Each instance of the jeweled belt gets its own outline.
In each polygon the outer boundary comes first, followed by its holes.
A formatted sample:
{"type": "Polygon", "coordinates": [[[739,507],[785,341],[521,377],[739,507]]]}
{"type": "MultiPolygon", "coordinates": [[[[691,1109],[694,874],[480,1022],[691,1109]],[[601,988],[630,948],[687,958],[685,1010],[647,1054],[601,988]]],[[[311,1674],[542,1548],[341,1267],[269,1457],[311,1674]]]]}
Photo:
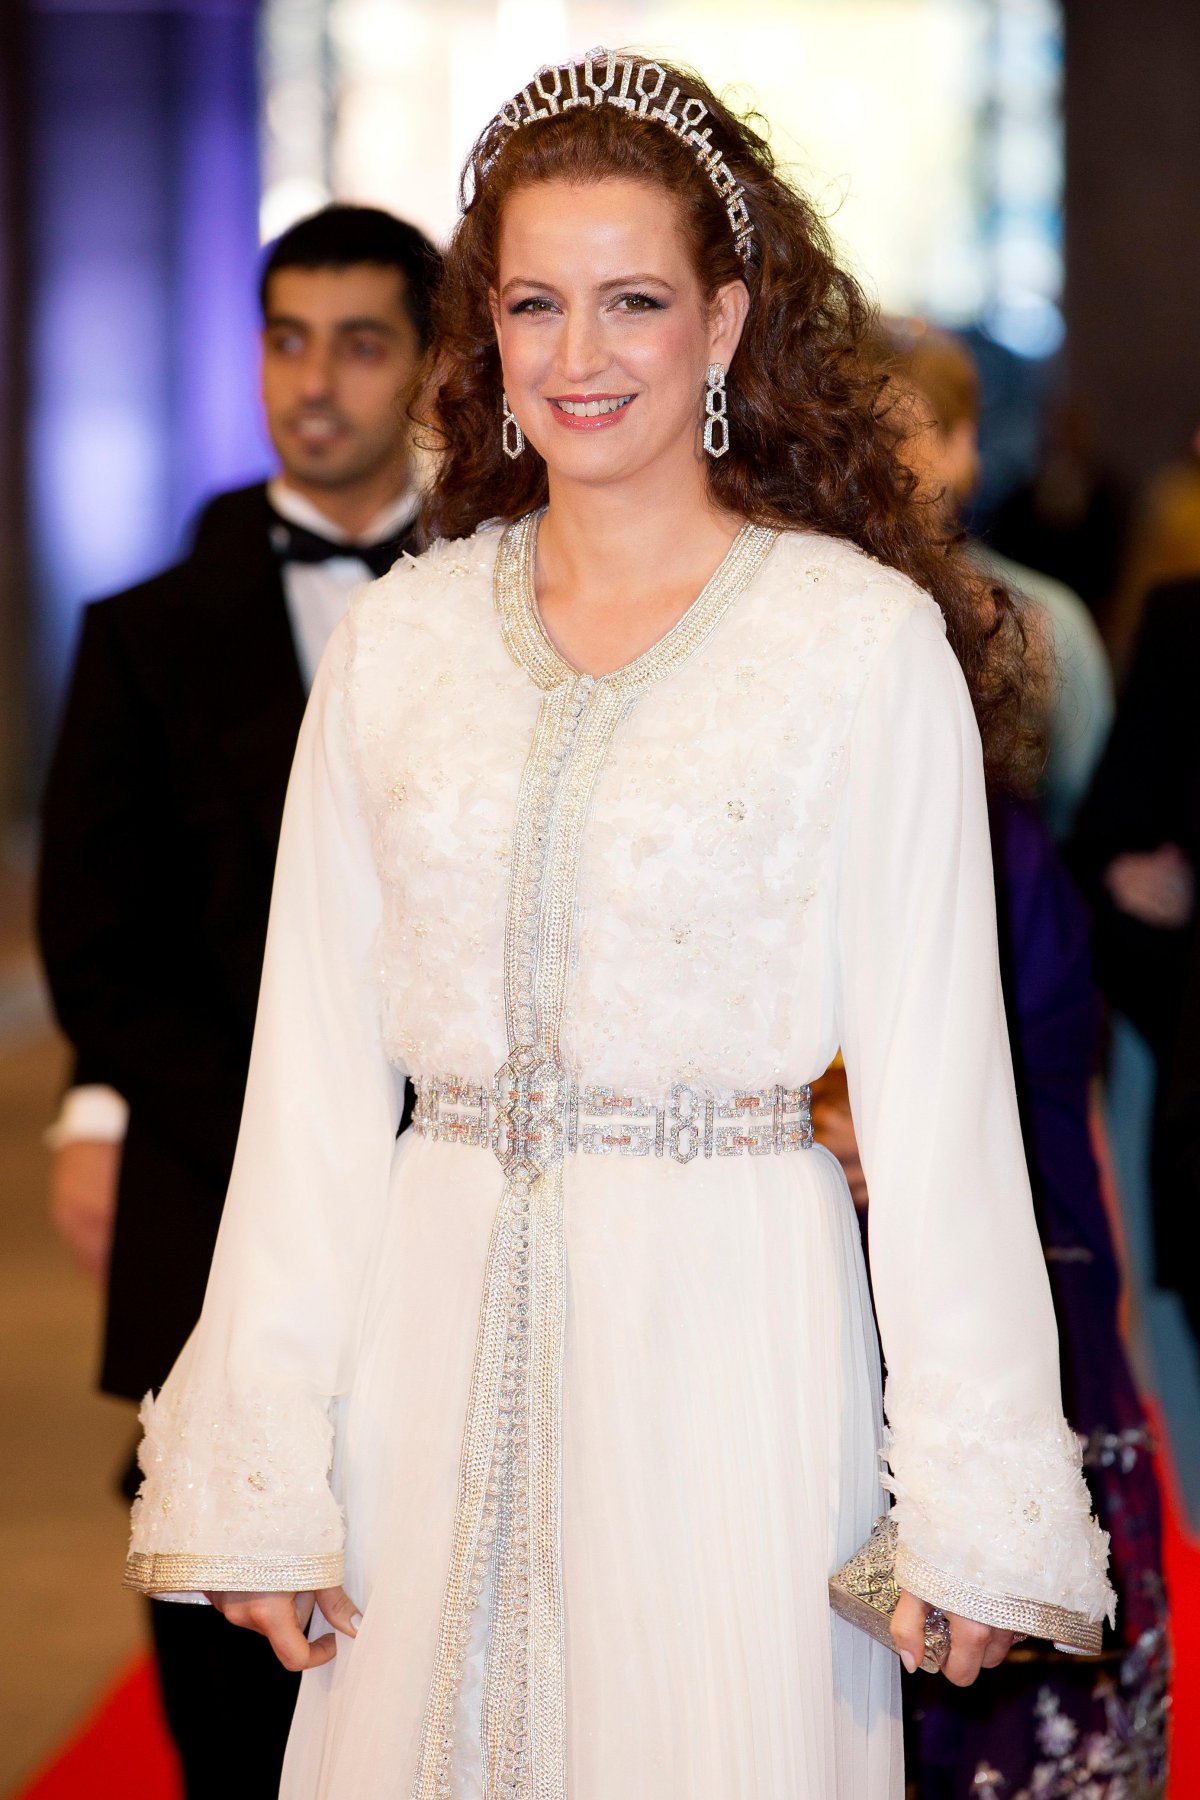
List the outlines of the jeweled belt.
{"type": "Polygon", "coordinates": [[[511,1059],[487,1087],[452,1075],[418,1080],[413,1128],[430,1139],[492,1149],[509,1176],[541,1173],[566,1154],[668,1157],[683,1165],[702,1157],[779,1154],[810,1148],[813,1142],[809,1086],[709,1090],[680,1081],[660,1097],[620,1087],[582,1083],[541,1062],[514,1070],[511,1059]]]}

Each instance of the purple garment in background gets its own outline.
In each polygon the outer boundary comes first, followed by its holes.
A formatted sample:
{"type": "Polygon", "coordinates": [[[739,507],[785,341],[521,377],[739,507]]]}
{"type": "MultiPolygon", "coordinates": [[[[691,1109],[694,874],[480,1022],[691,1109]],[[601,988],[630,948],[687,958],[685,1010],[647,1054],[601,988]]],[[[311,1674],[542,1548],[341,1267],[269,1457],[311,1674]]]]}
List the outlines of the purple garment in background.
{"type": "Polygon", "coordinates": [[[1106,1635],[1106,1656],[1095,1662],[1039,1655],[984,1673],[971,1689],[957,1689],[939,1677],[917,1676],[904,1681],[909,1791],[918,1800],[1049,1800],[1086,1793],[1090,1800],[1121,1800],[1160,1792],[1165,1772],[1165,1700],[1168,1665],[1161,1573],[1161,1518],[1145,1418],[1117,1327],[1119,1275],[1090,1137],[1089,1094],[1096,1053],[1097,1004],[1091,976],[1087,914],[1034,807],[1000,798],[991,807],[1002,969],[1025,1145],[1060,1331],[1065,1411],[1086,1444],[1085,1467],[1100,1522],[1111,1535],[1114,1583],[1119,1595],[1117,1630],[1106,1635]]]}

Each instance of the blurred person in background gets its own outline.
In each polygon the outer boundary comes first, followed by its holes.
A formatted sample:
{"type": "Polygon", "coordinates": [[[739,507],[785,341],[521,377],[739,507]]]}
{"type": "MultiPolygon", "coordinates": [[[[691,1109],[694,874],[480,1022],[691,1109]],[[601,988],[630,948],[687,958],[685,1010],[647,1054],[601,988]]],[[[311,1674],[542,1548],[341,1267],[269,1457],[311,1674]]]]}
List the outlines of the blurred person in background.
{"type": "Polygon", "coordinates": [[[1120,1332],[1118,1313],[1122,1282],[1094,1147],[1099,1126],[1095,1100],[1098,1010],[1090,963],[1087,911],[1032,804],[995,793],[990,802],[1003,987],[1034,1200],[1059,1323],[1064,1405],[1068,1421],[1084,1443],[1084,1464],[1097,1515],[1110,1535],[1113,1578],[1119,1597],[1116,1627],[1106,1633],[1103,1655],[1095,1662],[1056,1655],[1041,1646],[1024,1646],[985,1690],[953,1691],[919,1676],[906,1695],[910,1776],[918,1800],[1035,1800],[1085,1791],[1095,1800],[1161,1795],[1165,1782],[1169,1665],[1162,1569],[1161,1510],[1152,1461],[1153,1441],[1120,1332]]]}
{"type": "Polygon", "coordinates": [[[1122,675],[1127,670],[1138,635],[1147,598],[1155,588],[1191,578],[1200,579],[1200,430],[1198,426],[1185,455],[1161,468],[1148,482],[1139,500],[1128,552],[1106,630],[1115,663],[1122,675]]]}
{"type": "MultiPolygon", "coordinates": [[[[58,1019],[75,1053],[71,1085],[52,1133],[52,1211],[59,1233],[82,1267],[109,1287],[101,1387],[134,1400],[161,1386],[199,1314],[229,1175],[243,1099],[284,794],[308,689],[327,640],[355,590],[418,544],[419,499],[405,413],[426,342],[439,255],[419,230],[378,209],[335,205],[295,225],[274,244],[262,272],[261,398],[279,469],[270,481],[218,496],[204,509],[185,560],[134,589],[87,606],[45,801],[38,918],[42,952],[58,1019]]],[[[189,1800],[275,1793],[297,1685],[262,1640],[232,1629],[209,1607],[150,1607],[168,1721],[182,1757],[189,1800]]]]}
{"type": "MultiPolygon", "coordinates": [[[[987,1686],[959,1692],[920,1675],[905,1693],[909,1790],[916,1800],[1019,1800],[1088,1791],[1097,1800],[1160,1793],[1165,1775],[1167,1652],[1161,1566],[1160,1511],[1147,1425],[1117,1325],[1120,1276],[1093,1146],[1097,1007],[1090,966],[1087,916],[1036,807],[1014,795],[993,790],[989,797],[1003,986],[1027,1158],[1059,1325],[1065,1413],[1085,1444],[1085,1467],[1098,1514],[1109,1533],[1120,1606],[1100,1661],[1083,1663],[1039,1647],[1023,1646],[987,1686]]],[[[971,360],[948,335],[907,326],[890,330],[875,352],[889,379],[883,402],[901,435],[901,455],[914,474],[936,532],[953,535],[959,506],[973,484],[975,461],[971,360]]],[[[836,1070],[814,1093],[814,1121],[822,1141],[840,1157],[869,1239],[869,1190],[858,1152],[843,1078],[836,1070]]],[[[1001,579],[1030,587],[1028,573],[990,556],[985,565],[1001,579]]]]}
{"type": "Polygon", "coordinates": [[[1107,626],[1128,527],[1128,500],[1120,481],[1097,464],[1087,409],[1078,398],[1062,394],[1048,408],[1039,466],[1033,477],[1002,499],[991,520],[987,539],[1017,563],[1059,580],[1080,596],[1104,632],[1107,626]]]}
{"type": "MultiPolygon", "coordinates": [[[[1062,582],[973,540],[967,549],[978,568],[1030,602],[1025,614],[1033,664],[1041,670],[1042,680],[1031,685],[1030,699],[1040,712],[1037,724],[1047,752],[1037,797],[1047,825],[1058,842],[1066,837],[1105,743],[1113,716],[1113,687],[1108,659],[1098,628],[1080,597],[1062,582]]],[[[918,319],[885,321],[879,357],[890,369],[904,423],[904,454],[928,498],[938,528],[952,534],[979,478],[980,385],[973,358],[959,339],[918,319]]]]}
{"type": "Polygon", "coordinates": [[[1194,1249],[1194,1226],[1200,1199],[1200,932],[1197,917],[1197,869],[1200,865],[1200,735],[1194,675],[1200,655],[1200,578],[1162,585],[1149,595],[1110,740],[1077,823],[1071,856],[1092,904],[1097,974],[1106,997],[1148,1044],[1156,1070],[1156,1099],[1150,1160],[1156,1284],[1180,1293],[1195,1341],[1200,1345],[1200,1271],[1194,1249]]]}

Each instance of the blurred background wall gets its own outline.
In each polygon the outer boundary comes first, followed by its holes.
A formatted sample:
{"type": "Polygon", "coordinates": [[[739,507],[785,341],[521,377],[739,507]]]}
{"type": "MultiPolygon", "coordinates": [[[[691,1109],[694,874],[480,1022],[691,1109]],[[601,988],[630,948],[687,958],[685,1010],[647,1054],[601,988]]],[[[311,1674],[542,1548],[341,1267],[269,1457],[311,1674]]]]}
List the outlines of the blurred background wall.
{"type": "Polygon", "coordinates": [[[1071,385],[1090,410],[1098,446],[1115,471],[1134,485],[1186,450],[1200,423],[1200,116],[1200,6],[1175,0],[1144,0],[1135,10],[1111,0],[1067,0],[1066,19],[1065,196],[1068,358],[1071,385]]]}
{"type": "Polygon", "coordinates": [[[174,555],[201,498],[267,467],[254,396],[254,265],[260,241],[330,196],[381,201],[443,236],[454,220],[456,172],[477,125],[535,66],[596,42],[631,42],[680,54],[764,110],[778,151],[827,211],[851,261],[886,308],[927,314],[967,332],[983,367],[987,394],[984,480],[974,521],[1028,556],[1031,532],[1050,536],[1049,560],[1102,612],[1118,586],[1122,534],[1140,486],[1164,465],[1185,458],[1200,415],[1200,107],[1200,7],[1150,0],[1135,12],[1117,0],[658,0],[7,0],[0,12],[0,818],[9,844],[34,802],[81,600],[147,574],[174,555]]]}

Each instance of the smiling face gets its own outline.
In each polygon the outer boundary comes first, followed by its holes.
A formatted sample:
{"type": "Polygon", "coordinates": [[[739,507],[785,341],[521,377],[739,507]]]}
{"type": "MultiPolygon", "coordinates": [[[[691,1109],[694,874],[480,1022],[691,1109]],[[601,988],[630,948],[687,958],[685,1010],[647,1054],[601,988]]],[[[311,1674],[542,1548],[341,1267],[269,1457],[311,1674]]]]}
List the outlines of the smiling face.
{"type": "Polygon", "coordinates": [[[397,269],[359,263],[345,268],[282,268],[270,278],[262,345],[262,390],[269,432],[287,478],[299,489],[326,496],[374,482],[405,465],[403,405],[421,355],[418,334],[404,303],[403,277],[397,269]]]}
{"type": "Polygon", "coordinates": [[[498,287],[491,300],[508,400],[526,437],[545,458],[551,479],[608,485],[649,475],[703,482],[700,437],[706,369],[714,361],[727,368],[738,342],[749,299],[742,282],[730,282],[709,301],[701,288],[669,193],[657,184],[605,178],[587,185],[555,180],[517,189],[505,203],[499,242],[498,287]]]}

